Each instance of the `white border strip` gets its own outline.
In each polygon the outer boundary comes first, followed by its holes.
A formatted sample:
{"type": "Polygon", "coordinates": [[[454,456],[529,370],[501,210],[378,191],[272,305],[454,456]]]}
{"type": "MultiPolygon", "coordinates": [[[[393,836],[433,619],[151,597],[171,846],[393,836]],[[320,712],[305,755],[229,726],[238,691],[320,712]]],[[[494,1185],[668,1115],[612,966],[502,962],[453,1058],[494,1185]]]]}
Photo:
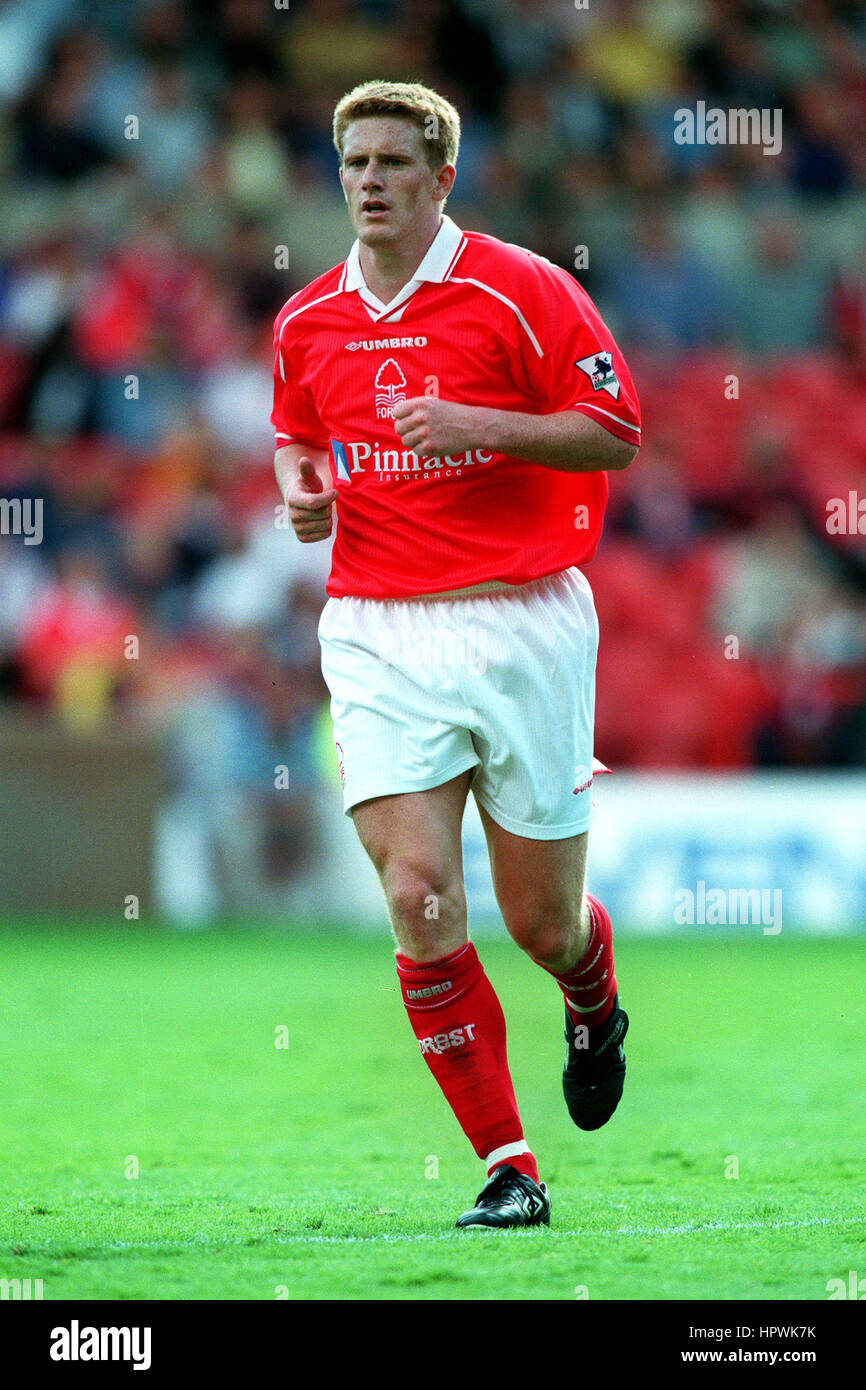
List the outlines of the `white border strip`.
{"type": "Polygon", "coordinates": [[[295,317],[318,304],[338,295],[343,291],[339,288],[335,290],[310,301],[288,314],[281,325],[278,340],[281,343],[283,331],[286,325],[295,317]]]}
{"type": "Polygon", "coordinates": [[[515,1142],[501,1146],[490,1153],[484,1160],[485,1164],[489,1170],[508,1158],[531,1152],[525,1140],[515,1142]]]}
{"type": "Polygon", "coordinates": [[[538,356],[543,358],[544,353],[538,341],[522,313],[515,303],[490,286],[473,278],[463,278],[451,276],[445,283],[471,284],[495,297],[512,309],[529,337],[538,356]]]}
{"type": "Polygon", "coordinates": [[[622,427],[631,430],[640,436],[641,431],[639,427],[631,424],[623,420],[613,413],[606,410],[592,402],[581,402],[570,408],[576,411],[583,411],[589,409],[596,410],[601,414],[614,421],[622,427]]]}
{"type": "MultiPolygon", "coordinates": [[[[542,1237],[545,1241],[559,1239],[601,1240],[606,1241],[623,1238],[672,1237],[710,1233],[725,1234],[740,1231],[829,1228],[834,1229],[866,1224],[862,1215],[843,1217],[825,1217],[771,1221],[726,1222],[721,1220],[689,1223],[667,1227],[646,1227],[626,1226],[610,1230],[544,1228],[542,1237]]],[[[330,1236],[262,1233],[261,1238],[277,1245],[328,1245],[337,1246],[430,1243],[457,1241],[466,1242],[466,1235],[456,1230],[444,1232],[387,1233],[371,1236],[330,1236]]],[[[253,1250],[258,1241],[250,1242],[255,1233],[251,1230],[235,1238],[216,1236],[211,1239],[176,1241],[84,1243],[78,1252],[78,1258],[92,1257],[106,1251],[153,1251],[164,1252],[218,1249],[240,1246],[253,1250]]]]}

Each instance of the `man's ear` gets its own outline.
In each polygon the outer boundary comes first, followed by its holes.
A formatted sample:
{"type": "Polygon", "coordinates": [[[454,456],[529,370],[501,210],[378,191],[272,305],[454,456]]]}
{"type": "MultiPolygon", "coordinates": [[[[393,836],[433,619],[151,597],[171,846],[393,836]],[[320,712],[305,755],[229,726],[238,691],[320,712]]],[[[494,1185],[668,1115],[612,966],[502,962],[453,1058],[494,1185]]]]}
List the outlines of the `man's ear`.
{"type": "Polygon", "coordinates": [[[456,176],[456,168],[452,165],[447,164],[442,167],[437,176],[436,187],[434,191],[434,201],[444,201],[449,195],[453,187],[456,176]]]}
{"type": "Polygon", "coordinates": [[[348,195],[344,185],[343,170],[341,165],[339,172],[339,176],[341,187],[343,194],[344,198],[348,203],[348,195]]]}

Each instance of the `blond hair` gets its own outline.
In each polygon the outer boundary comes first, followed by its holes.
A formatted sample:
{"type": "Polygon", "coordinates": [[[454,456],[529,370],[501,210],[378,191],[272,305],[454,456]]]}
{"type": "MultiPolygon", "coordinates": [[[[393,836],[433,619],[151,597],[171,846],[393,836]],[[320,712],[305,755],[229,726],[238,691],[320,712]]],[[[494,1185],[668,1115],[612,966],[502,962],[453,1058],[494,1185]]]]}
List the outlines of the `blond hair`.
{"type": "Polygon", "coordinates": [[[361,118],[375,116],[392,116],[408,120],[420,131],[424,139],[429,165],[436,172],[445,164],[456,165],[460,139],[460,116],[455,107],[435,90],[414,82],[369,81],[357,86],[341,98],[335,109],[333,123],[334,144],[342,161],[345,132],[350,123],[361,118]]]}

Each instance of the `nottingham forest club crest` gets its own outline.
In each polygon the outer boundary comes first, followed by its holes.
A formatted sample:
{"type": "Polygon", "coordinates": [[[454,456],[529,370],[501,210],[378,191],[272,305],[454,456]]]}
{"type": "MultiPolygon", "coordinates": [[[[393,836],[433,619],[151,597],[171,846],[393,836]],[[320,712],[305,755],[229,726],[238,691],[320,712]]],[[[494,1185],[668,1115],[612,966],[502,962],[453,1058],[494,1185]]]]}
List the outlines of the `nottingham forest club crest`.
{"type": "Polygon", "coordinates": [[[587,374],[591,380],[594,390],[604,389],[616,400],[619,395],[620,385],[613,369],[611,352],[606,351],[599,351],[575,362],[573,364],[587,374]]]}
{"type": "Polygon", "coordinates": [[[393,411],[395,403],[406,399],[406,379],[399,365],[394,358],[389,357],[380,365],[375,378],[375,405],[377,419],[386,419],[393,418],[393,411]]]}

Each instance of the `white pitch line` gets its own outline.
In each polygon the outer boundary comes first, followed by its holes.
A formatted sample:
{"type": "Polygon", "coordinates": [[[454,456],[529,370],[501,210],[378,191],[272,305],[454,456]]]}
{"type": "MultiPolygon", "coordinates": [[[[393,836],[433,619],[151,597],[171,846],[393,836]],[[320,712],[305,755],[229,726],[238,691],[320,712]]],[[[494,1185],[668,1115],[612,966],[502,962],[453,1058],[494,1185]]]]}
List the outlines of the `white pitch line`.
{"type": "MultiPolygon", "coordinates": [[[[624,1226],[611,1231],[573,1230],[544,1230],[544,1239],[610,1239],[616,1237],[669,1237],[704,1233],[723,1233],[752,1230],[803,1229],[818,1227],[840,1227],[855,1224],[866,1224],[866,1215],[845,1217],[821,1217],[799,1220],[760,1221],[687,1223],[668,1227],[646,1227],[624,1226]]],[[[374,1236],[326,1236],[273,1233],[274,1244],[325,1245],[396,1244],[420,1242],[433,1243],[466,1239],[466,1233],[453,1232],[404,1234],[387,1232],[374,1236]]],[[[204,1239],[200,1241],[131,1243],[115,1242],[106,1245],[86,1247],[77,1253],[81,1255],[110,1251],[189,1250],[233,1246],[246,1246],[252,1250],[251,1234],[233,1239],[204,1239]]],[[[473,1228],[474,1233],[489,1234],[491,1228],[473,1228]]]]}

